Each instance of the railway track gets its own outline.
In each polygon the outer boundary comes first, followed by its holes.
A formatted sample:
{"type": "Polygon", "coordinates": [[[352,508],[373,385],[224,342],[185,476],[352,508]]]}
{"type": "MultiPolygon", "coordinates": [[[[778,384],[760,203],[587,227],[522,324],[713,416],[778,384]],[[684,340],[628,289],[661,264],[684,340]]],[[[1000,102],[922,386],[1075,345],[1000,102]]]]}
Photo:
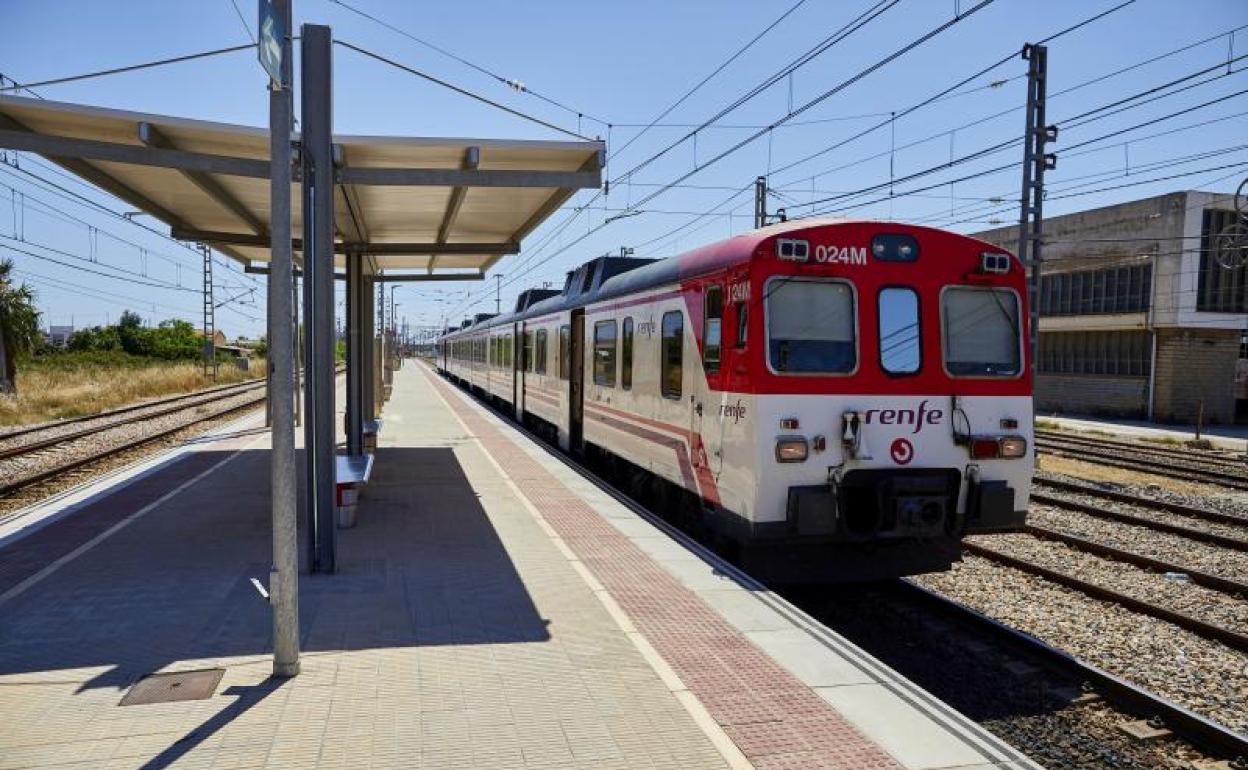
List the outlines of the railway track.
{"type": "Polygon", "coordinates": [[[1045,476],[1037,476],[1033,481],[1033,496],[1036,488],[1048,488],[1054,490],[1095,497],[1105,500],[1165,511],[1194,519],[1215,523],[1239,526],[1248,526],[1248,517],[1239,516],[1210,509],[1142,496],[1085,483],[1081,483],[1045,476]]]}
{"type": "Polygon", "coordinates": [[[1248,492],[1248,465],[1231,463],[1226,465],[1210,466],[1199,460],[1182,459],[1177,455],[1171,457],[1151,456],[1133,446],[1105,447],[1092,442],[1072,441],[1066,437],[1054,438],[1037,434],[1036,449],[1044,453],[1089,461],[1098,464],[1173,478],[1216,485],[1248,492]]]}
{"type": "MultiPolygon", "coordinates": [[[[1182,524],[1164,521],[1138,514],[1125,512],[1117,509],[1039,492],[1033,492],[1030,497],[1031,501],[1064,509],[1077,511],[1094,517],[1139,526],[1158,531],[1182,536],[1190,539],[1223,547],[1235,551],[1248,552],[1248,538],[1199,528],[1186,523],[1182,524]]],[[[1151,507],[1147,498],[1141,498],[1131,503],[1144,508],[1151,507]]],[[[1200,509],[1187,509],[1204,513],[1217,513],[1200,509]]],[[[1241,520],[1235,523],[1242,527],[1247,523],[1241,520]]]]}
{"type": "Polygon", "coordinates": [[[1037,439],[1049,439],[1102,448],[1111,448],[1163,459],[1176,459],[1182,462],[1189,462],[1193,460],[1215,467],[1225,468],[1231,470],[1248,470],[1248,455],[1213,449],[1199,449],[1177,444],[1160,444],[1143,441],[1126,440],[1072,432],[1038,429],[1034,432],[1037,439]]]}
{"type": "MultiPolygon", "coordinates": [[[[195,414],[192,419],[184,420],[117,442],[110,442],[95,450],[73,456],[65,461],[52,463],[33,472],[0,482],[0,499],[7,498],[35,487],[54,481],[67,474],[81,470],[169,437],[196,426],[254,408],[265,401],[262,381],[257,395],[202,414],[195,414]]],[[[208,401],[197,400],[174,407],[159,409],[156,414],[139,417],[131,416],[121,421],[112,422],[105,427],[74,432],[72,440],[59,437],[49,440],[40,440],[31,444],[35,448],[19,447],[17,451],[4,455],[4,459],[12,459],[47,451],[56,447],[67,449],[76,441],[96,436],[104,430],[133,425],[170,416],[179,411],[202,408],[206,403],[247,394],[247,390],[216,395],[208,401]]]]}
{"type": "Polygon", "coordinates": [[[205,404],[212,403],[228,396],[265,389],[265,382],[260,380],[206,390],[101,413],[18,430],[0,436],[0,460],[26,455],[114,428],[151,420],[205,404]],[[70,426],[82,426],[68,431],[63,430],[70,426]],[[41,433],[49,435],[40,438],[41,433]]]}
{"type": "MultiPolygon", "coordinates": [[[[884,662],[1002,738],[1022,747],[1049,767],[1086,768],[1092,757],[1113,767],[1152,768],[1179,755],[1203,754],[1204,758],[1248,761],[1248,738],[1143,687],[1109,673],[1070,654],[908,580],[850,588],[856,602],[841,602],[835,595],[846,591],[791,589],[776,595],[735,567],[725,565],[724,571],[755,592],[760,601],[789,616],[800,610],[819,623],[810,627],[811,636],[830,646],[844,645],[829,638],[825,626],[842,632],[884,662]],[[854,637],[833,615],[839,610],[855,628],[881,629],[880,614],[897,612],[899,603],[867,596],[883,587],[919,609],[920,622],[906,615],[896,631],[878,635],[878,643],[899,651],[896,658],[868,640],[854,637]],[[1163,725],[1181,739],[1180,746],[1135,743],[1116,730],[1098,723],[1106,721],[1104,706],[1088,706],[1102,698],[1111,703],[1109,720],[1118,723],[1146,720],[1163,725]],[[979,657],[964,669],[951,663],[950,655],[973,650],[979,657]],[[985,662],[982,651],[985,646],[1007,650],[985,662]],[[1041,671],[1048,683],[1036,688],[1033,672],[1041,671]],[[926,663],[913,659],[925,653],[934,653],[926,663]],[[1037,718],[1046,737],[1035,735],[1037,718]],[[940,682],[928,678],[934,671],[941,673],[940,682]],[[950,623],[964,630],[951,634],[950,623]],[[1020,663],[1020,657],[1036,665],[1020,663]]],[[[506,415],[484,405],[603,492],[705,558],[710,558],[711,548],[698,541],[506,415]]]]}

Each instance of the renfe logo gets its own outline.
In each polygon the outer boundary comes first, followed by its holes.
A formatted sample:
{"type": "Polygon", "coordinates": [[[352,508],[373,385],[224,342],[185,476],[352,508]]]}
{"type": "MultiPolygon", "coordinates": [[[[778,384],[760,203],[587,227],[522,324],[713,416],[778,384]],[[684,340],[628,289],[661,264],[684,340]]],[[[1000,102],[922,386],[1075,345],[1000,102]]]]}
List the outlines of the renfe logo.
{"type": "Polygon", "coordinates": [[[867,249],[863,247],[854,247],[830,245],[817,245],[814,251],[815,261],[819,263],[837,263],[863,266],[867,264],[867,249]]]}
{"type": "Polygon", "coordinates": [[[916,410],[912,409],[874,409],[866,410],[863,421],[867,424],[877,423],[884,425],[914,425],[913,434],[918,434],[922,429],[924,425],[937,425],[943,418],[943,410],[939,409],[928,410],[928,402],[925,398],[916,410]]]}
{"type": "Polygon", "coordinates": [[[907,464],[914,458],[914,448],[910,441],[904,438],[896,438],[890,446],[890,456],[896,464],[903,465],[907,464]]]}

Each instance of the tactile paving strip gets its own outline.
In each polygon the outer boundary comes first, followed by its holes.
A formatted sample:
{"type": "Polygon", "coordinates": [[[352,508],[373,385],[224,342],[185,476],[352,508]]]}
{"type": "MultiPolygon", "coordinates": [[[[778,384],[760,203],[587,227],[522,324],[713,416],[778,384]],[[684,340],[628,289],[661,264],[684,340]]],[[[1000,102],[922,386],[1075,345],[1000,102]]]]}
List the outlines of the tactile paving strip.
{"type": "Polygon", "coordinates": [[[891,756],[852,726],[825,701],[770,658],[504,434],[437,377],[425,373],[458,416],[617,603],[634,624],[756,768],[901,768],[891,756]]]}

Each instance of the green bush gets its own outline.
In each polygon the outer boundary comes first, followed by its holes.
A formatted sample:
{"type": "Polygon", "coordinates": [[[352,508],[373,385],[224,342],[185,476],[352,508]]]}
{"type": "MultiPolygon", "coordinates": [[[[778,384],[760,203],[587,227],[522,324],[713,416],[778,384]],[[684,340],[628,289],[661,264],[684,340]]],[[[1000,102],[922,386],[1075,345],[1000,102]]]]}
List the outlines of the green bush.
{"type": "Polygon", "coordinates": [[[193,360],[202,357],[203,340],[189,322],[174,319],[163,321],[156,327],[143,327],[140,316],[127,310],[117,325],[85,329],[74,332],[68,341],[68,350],[76,352],[123,352],[132,356],[165,360],[193,360]]]}

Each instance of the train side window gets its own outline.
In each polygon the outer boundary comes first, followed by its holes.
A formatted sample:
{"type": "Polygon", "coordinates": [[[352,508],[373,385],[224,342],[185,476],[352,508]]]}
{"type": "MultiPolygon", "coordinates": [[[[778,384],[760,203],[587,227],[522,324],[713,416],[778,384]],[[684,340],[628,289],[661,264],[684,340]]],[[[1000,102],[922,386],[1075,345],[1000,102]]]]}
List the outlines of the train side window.
{"type": "Polygon", "coordinates": [[[944,360],[946,370],[952,376],[987,377],[1015,377],[1022,373],[1021,348],[1021,329],[1017,294],[1007,289],[972,287],[947,287],[942,294],[941,302],[944,360]]]}
{"type": "Polygon", "coordinates": [[[918,295],[911,288],[890,287],[880,290],[878,298],[879,346],[880,365],[885,372],[892,375],[908,375],[917,373],[921,366],[921,339],[918,295]]]}
{"type": "Polygon", "coordinates": [[[739,302],[735,304],[736,312],[736,327],[735,348],[739,349],[743,349],[747,346],[748,324],[748,305],[744,302],[739,302]]]}
{"type": "Polygon", "coordinates": [[[558,375],[561,380],[568,380],[570,369],[570,325],[563,325],[559,328],[558,345],[558,375]]]}
{"type": "Polygon", "coordinates": [[[704,304],[703,345],[703,362],[707,375],[719,373],[721,357],[722,337],[723,292],[721,286],[712,286],[707,288],[704,304]]]}
{"type": "Polygon", "coordinates": [[[545,374],[547,369],[547,331],[544,329],[536,331],[535,358],[534,370],[537,374],[545,374]]]}
{"type": "Polygon", "coordinates": [[[614,387],[616,382],[617,332],[617,326],[614,320],[596,322],[594,329],[593,379],[595,384],[607,387],[614,387]]]}
{"type": "Polygon", "coordinates": [[[622,320],[621,337],[621,387],[625,390],[630,390],[632,385],[633,351],[634,323],[632,317],[627,317],[622,320]]]}
{"type": "Polygon", "coordinates": [[[684,319],[681,311],[673,311],[664,314],[662,318],[661,359],[661,393],[663,397],[671,399],[680,399],[682,395],[683,365],[683,331],[684,319]]]}

